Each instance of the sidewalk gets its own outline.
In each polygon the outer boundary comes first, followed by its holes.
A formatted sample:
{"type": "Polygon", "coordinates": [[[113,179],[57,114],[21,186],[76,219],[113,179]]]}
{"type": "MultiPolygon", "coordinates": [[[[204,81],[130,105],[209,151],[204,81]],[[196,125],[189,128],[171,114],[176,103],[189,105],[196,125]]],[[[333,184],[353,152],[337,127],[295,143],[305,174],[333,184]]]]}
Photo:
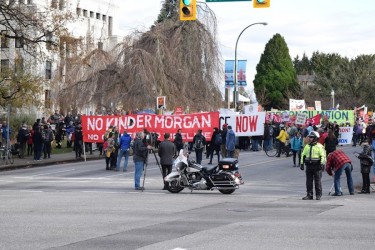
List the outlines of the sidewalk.
{"type": "MultiPolygon", "coordinates": [[[[75,162],[84,161],[85,159],[83,154],[81,159],[76,159],[75,154],[75,152],[70,152],[68,153],[53,154],[52,153],[51,158],[43,159],[43,155],[41,161],[34,161],[33,156],[25,156],[25,158],[21,159],[16,155],[12,156],[14,157],[14,163],[5,165],[4,164],[2,160],[0,160],[0,172],[2,171],[18,169],[23,168],[27,168],[44,166],[56,164],[61,164],[71,162],[75,162]]],[[[86,152],[86,161],[102,159],[99,156],[99,152],[94,150],[92,155],[91,156],[89,152],[86,152]]]]}

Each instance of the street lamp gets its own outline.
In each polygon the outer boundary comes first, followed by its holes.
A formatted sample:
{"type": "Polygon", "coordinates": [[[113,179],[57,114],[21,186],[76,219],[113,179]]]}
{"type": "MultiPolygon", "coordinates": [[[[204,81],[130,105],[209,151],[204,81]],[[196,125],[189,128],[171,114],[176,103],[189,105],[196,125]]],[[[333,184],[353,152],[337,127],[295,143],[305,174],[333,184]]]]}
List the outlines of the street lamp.
{"type": "Polygon", "coordinates": [[[335,104],[334,97],[335,93],[333,89],[331,90],[332,104],[332,108],[334,109],[335,108],[335,104]]]}
{"type": "Polygon", "coordinates": [[[233,94],[234,110],[237,111],[237,91],[237,48],[239,39],[245,30],[254,25],[260,24],[264,25],[268,25],[267,24],[266,22],[261,22],[257,23],[254,23],[249,25],[243,29],[237,38],[235,48],[235,53],[234,76],[234,89],[233,94]]]}

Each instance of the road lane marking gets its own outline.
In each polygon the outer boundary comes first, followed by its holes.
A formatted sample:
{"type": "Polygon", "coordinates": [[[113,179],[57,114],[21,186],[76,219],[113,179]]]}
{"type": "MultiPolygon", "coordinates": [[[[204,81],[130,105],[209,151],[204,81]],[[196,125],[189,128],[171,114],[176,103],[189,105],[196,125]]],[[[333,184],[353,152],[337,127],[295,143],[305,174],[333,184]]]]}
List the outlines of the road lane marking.
{"type": "Polygon", "coordinates": [[[65,170],[53,172],[46,173],[34,175],[29,176],[32,177],[40,176],[53,174],[67,172],[73,171],[76,169],[68,169],[70,170],[65,170]]]}

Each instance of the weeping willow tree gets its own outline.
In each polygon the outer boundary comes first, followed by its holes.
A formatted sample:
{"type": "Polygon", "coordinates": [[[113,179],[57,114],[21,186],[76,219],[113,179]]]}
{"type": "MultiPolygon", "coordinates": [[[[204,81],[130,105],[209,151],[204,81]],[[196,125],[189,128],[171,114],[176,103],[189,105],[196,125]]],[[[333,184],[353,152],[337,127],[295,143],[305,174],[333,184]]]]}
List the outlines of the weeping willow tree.
{"type": "Polygon", "coordinates": [[[166,96],[167,103],[167,109],[172,110],[178,106],[189,107],[190,111],[208,111],[217,110],[222,104],[222,97],[218,86],[222,72],[216,38],[216,20],[212,11],[204,4],[198,7],[199,21],[180,22],[178,16],[178,1],[169,0],[164,3],[158,19],[148,32],[142,32],[136,31],[127,37],[110,52],[106,52],[97,50],[89,55],[70,64],[71,79],[67,79],[68,86],[61,92],[60,98],[65,101],[70,100],[79,108],[89,104],[94,105],[98,109],[106,109],[110,106],[125,110],[133,110],[149,108],[156,108],[156,96],[166,96]]]}

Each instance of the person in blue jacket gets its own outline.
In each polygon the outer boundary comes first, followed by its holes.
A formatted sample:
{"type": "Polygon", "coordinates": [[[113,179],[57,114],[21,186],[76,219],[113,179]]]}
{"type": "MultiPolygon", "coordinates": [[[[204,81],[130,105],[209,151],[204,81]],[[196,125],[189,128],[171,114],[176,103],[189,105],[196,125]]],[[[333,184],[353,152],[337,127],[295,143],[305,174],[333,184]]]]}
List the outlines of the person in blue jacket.
{"type": "Polygon", "coordinates": [[[127,170],[128,165],[129,153],[130,148],[132,139],[130,135],[125,131],[124,131],[122,136],[120,138],[119,147],[120,145],[120,150],[118,154],[117,162],[116,167],[116,171],[119,171],[120,169],[120,165],[122,157],[126,158],[124,160],[123,172],[126,172],[127,170]]]}
{"type": "Polygon", "coordinates": [[[301,151],[303,143],[302,138],[300,132],[296,132],[295,134],[296,135],[292,137],[290,141],[290,145],[293,155],[293,167],[296,167],[296,157],[298,154],[298,167],[300,166],[301,156],[301,151]]]}

